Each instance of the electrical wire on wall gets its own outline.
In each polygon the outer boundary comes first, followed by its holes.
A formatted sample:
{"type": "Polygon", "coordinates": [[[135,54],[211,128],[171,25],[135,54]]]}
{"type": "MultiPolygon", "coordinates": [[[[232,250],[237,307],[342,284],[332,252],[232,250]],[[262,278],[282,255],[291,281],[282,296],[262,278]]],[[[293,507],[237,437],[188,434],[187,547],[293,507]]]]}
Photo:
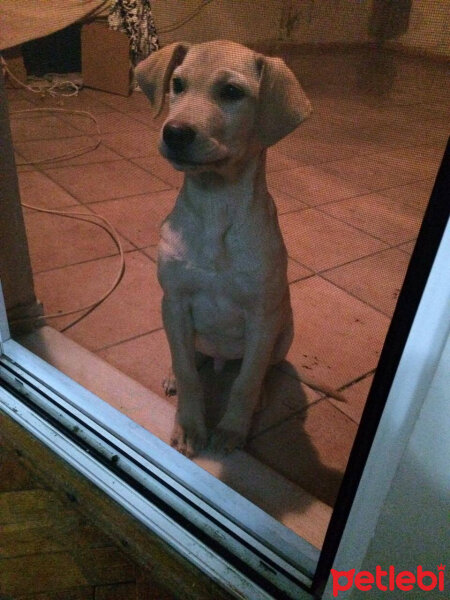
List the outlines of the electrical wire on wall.
{"type": "MultiPolygon", "coordinates": [[[[113,282],[106,292],[97,300],[80,308],[51,314],[45,314],[41,316],[14,320],[12,323],[18,323],[31,320],[35,322],[83,313],[60,330],[64,332],[82,320],[109,297],[117,287],[122,279],[125,272],[125,260],[123,248],[117,231],[107,219],[99,215],[86,213],[61,211],[54,209],[46,209],[25,203],[20,203],[24,207],[34,211],[87,222],[102,228],[112,239],[117,249],[120,260],[119,268],[113,282]]],[[[58,108],[43,107],[10,112],[11,116],[27,114],[58,113],[73,114],[91,119],[95,124],[97,139],[90,145],[68,152],[59,155],[31,161],[17,162],[17,165],[31,165],[42,164],[76,157],[95,150],[101,143],[101,133],[98,122],[94,115],[86,111],[58,108]]],[[[0,62],[5,73],[21,87],[32,93],[42,95],[46,93],[52,96],[72,96],[78,94],[79,86],[70,82],[63,82],[61,86],[57,85],[50,86],[46,91],[31,85],[24,84],[11,72],[4,58],[0,54],[0,62]],[[69,83],[69,91],[67,91],[67,83],[69,83]]]]}

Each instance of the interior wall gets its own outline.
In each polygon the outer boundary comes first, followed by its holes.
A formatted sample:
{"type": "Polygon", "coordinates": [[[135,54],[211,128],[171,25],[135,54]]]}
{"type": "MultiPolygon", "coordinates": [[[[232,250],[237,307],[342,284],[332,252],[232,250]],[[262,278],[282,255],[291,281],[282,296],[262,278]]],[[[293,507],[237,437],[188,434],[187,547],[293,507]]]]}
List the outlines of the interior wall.
{"type": "Polygon", "coordinates": [[[193,13],[201,4],[201,0],[157,0],[152,6],[157,29],[162,43],[166,44],[175,41],[201,42],[216,39],[228,39],[243,43],[248,43],[277,37],[279,15],[282,0],[214,0],[200,10],[197,16],[185,25],[173,31],[164,34],[164,30],[177,23],[193,13]]]}
{"type": "MultiPolygon", "coordinates": [[[[437,574],[437,566],[445,562],[448,557],[449,540],[448,517],[450,513],[450,472],[448,466],[448,458],[450,454],[450,413],[448,409],[450,394],[450,336],[449,336],[431,385],[400,465],[394,482],[388,495],[371,544],[361,569],[374,572],[376,565],[386,566],[394,565],[397,570],[408,570],[415,573],[418,565],[437,574]]],[[[435,589],[435,593],[428,592],[422,597],[436,598],[445,595],[435,589]]],[[[449,586],[448,570],[446,576],[446,586],[449,586]]],[[[351,597],[360,598],[359,593],[355,592],[351,597]]],[[[422,598],[420,590],[415,589],[419,596],[412,596],[422,598]]],[[[367,593],[361,591],[361,598],[366,597],[367,593]]]]}
{"type": "MultiPolygon", "coordinates": [[[[153,11],[162,44],[183,40],[195,43],[215,39],[230,39],[244,44],[277,39],[299,43],[352,43],[369,41],[369,23],[374,0],[214,0],[199,10],[197,15],[186,24],[171,31],[166,31],[199,9],[202,0],[154,0],[153,11]]],[[[437,54],[450,56],[450,0],[413,0],[408,31],[394,40],[408,48],[420,49],[437,54]]]]}
{"type": "Polygon", "coordinates": [[[437,54],[450,56],[450,0],[413,0],[408,32],[399,37],[398,41],[407,47],[421,49],[437,54]]]}
{"type": "MultiPolygon", "coordinates": [[[[42,313],[41,307],[36,301],[30,260],[22,211],[20,203],[20,196],[12,143],[6,90],[3,74],[0,73],[0,207],[0,279],[4,294],[6,307],[9,316],[13,319],[17,319],[42,313]]],[[[24,332],[31,323],[23,322],[24,332]]],[[[14,331],[21,330],[19,325],[14,331]]]]}
{"type": "Polygon", "coordinates": [[[165,44],[175,41],[184,40],[192,42],[199,42],[215,39],[229,39],[246,44],[254,42],[280,39],[280,19],[292,18],[292,28],[288,31],[284,28],[282,32],[282,39],[300,43],[330,42],[351,42],[368,40],[368,22],[371,5],[371,0],[268,0],[214,0],[202,9],[193,20],[176,30],[164,33],[171,25],[182,20],[196,10],[201,5],[201,0],[186,0],[182,3],[177,0],[156,0],[152,6],[157,28],[160,33],[161,42],[165,44]]]}
{"type": "Polygon", "coordinates": [[[364,42],[369,40],[368,33],[368,25],[371,9],[371,0],[307,0],[303,2],[296,0],[291,0],[292,10],[298,13],[299,19],[291,35],[291,41],[301,43],[329,43],[338,42],[343,43],[364,42]]]}

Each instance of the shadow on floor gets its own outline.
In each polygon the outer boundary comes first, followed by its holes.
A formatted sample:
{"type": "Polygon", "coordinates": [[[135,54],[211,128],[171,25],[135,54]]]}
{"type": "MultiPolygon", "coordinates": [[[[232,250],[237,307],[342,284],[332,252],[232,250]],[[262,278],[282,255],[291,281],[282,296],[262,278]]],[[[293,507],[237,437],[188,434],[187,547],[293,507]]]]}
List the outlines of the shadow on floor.
{"type": "MultiPolygon", "coordinates": [[[[322,400],[308,401],[298,373],[291,363],[284,361],[280,365],[272,367],[267,374],[264,386],[264,405],[255,415],[246,450],[251,455],[276,472],[326,504],[333,506],[343,475],[341,471],[327,467],[321,462],[319,454],[304,427],[309,407],[322,400]],[[287,431],[288,435],[284,439],[280,432],[287,431]]],[[[207,426],[210,431],[219,421],[224,412],[231,387],[239,372],[241,361],[228,361],[220,373],[214,373],[212,360],[207,360],[200,370],[201,377],[205,392],[207,426]]],[[[284,497],[280,500],[278,513],[271,515],[279,519],[284,514],[303,511],[307,506],[298,506],[298,498],[293,494],[290,498],[284,497]]],[[[236,473],[229,472],[226,459],[219,478],[225,483],[239,492],[236,473]]],[[[248,473],[248,478],[252,477],[253,473],[248,473]]]]}
{"type": "Polygon", "coordinates": [[[388,96],[393,89],[397,78],[397,71],[394,54],[383,52],[381,47],[370,49],[360,57],[362,58],[356,63],[356,88],[359,93],[368,94],[381,98],[388,96]]]}

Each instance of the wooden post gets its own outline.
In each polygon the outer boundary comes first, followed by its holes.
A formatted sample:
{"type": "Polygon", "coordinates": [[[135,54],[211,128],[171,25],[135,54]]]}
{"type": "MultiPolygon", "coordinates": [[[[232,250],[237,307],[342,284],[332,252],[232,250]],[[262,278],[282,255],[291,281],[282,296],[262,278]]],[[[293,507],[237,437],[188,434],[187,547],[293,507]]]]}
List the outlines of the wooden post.
{"type": "Polygon", "coordinates": [[[3,75],[0,73],[0,276],[4,294],[7,313],[10,320],[12,333],[20,333],[29,331],[34,328],[33,320],[27,320],[28,317],[34,317],[42,314],[42,305],[36,300],[25,228],[20,200],[19,188],[13,150],[6,93],[3,75]]]}

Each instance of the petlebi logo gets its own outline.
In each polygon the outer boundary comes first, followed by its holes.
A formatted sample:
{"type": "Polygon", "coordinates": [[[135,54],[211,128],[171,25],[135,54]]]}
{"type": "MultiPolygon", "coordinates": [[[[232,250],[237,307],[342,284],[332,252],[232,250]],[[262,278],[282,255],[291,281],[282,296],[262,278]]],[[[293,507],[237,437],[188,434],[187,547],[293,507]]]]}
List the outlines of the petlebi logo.
{"type": "Polygon", "coordinates": [[[428,570],[424,570],[420,564],[415,571],[398,570],[392,565],[384,569],[380,565],[376,566],[375,573],[368,571],[361,571],[357,573],[355,569],[344,571],[339,571],[335,569],[331,569],[333,588],[333,596],[338,597],[340,592],[346,591],[354,587],[361,591],[369,591],[376,589],[383,591],[395,591],[407,592],[415,589],[419,589],[425,592],[436,590],[444,592],[445,578],[445,565],[442,564],[437,567],[436,572],[428,570]]]}

